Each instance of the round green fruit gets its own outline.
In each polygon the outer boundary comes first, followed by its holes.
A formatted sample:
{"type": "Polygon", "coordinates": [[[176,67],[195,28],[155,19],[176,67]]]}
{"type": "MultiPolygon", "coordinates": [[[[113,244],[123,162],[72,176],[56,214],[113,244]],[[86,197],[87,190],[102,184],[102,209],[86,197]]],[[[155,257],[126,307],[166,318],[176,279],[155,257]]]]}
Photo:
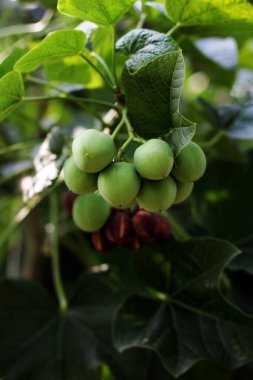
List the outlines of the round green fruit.
{"type": "Polygon", "coordinates": [[[88,173],[96,173],[100,171],[110,164],[114,157],[116,153],[116,148],[113,140],[111,136],[93,129],[88,129],[74,139],[72,144],[73,158],[76,165],[82,170],[88,173]]]}
{"type": "Polygon", "coordinates": [[[194,182],[181,182],[177,181],[176,183],[177,187],[177,191],[176,198],[174,202],[174,204],[178,204],[182,202],[187,199],[190,195],[193,189],[194,184],[192,183],[194,182]]]}
{"type": "Polygon", "coordinates": [[[173,203],[176,197],[177,189],[175,181],[170,176],[165,179],[156,181],[148,180],[144,180],[141,187],[140,191],[137,196],[137,201],[140,206],[144,209],[151,212],[161,212],[169,208],[173,203]]]}
{"type": "Polygon", "coordinates": [[[204,174],[206,167],[206,158],[204,153],[200,146],[193,142],[191,142],[184,147],[175,160],[175,167],[172,172],[172,173],[176,179],[182,182],[193,182],[199,179],[204,174]]]}
{"type": "Polygon", "coordinates": [[[144,178],[153,180],[157,180],[162,179],[167,177],[171,171],[174,163],[174,158],[172,150],[169,145],[165,141],[158,139],[152,139],[137,148],[134,154],[134,164],[139,174],[144,178]]]}
{"type": "Polygon", "coordinates": [[[65,161],[63,169],[63,173],[65,182],[69,190],[77,194],[84,194],[94,192],[97,188],[97,174],[87,173],[79,169],[74,162],[73,157],[70,157],[65,161]]]}
{"type": "Polygon", "coordinates": [[[73,219],[76,225],[81,229],[86,232],[94,232],[100,229],[104,225],[108,218],[110,214],[110,207],[108,203],[99,195],[93,193],[89,194],[81,195],[75,200],[73,208],[73,219]]]}
{"type": "Polygon", "coordinates": [[[129,163],[123,162],[120,162],[112,164],[102,172],[98,175],[98,188],[100,193],[109,204],[116,208],[127,208],[136,196],[140,188],[140,179],[133,165],[129,163]]]}

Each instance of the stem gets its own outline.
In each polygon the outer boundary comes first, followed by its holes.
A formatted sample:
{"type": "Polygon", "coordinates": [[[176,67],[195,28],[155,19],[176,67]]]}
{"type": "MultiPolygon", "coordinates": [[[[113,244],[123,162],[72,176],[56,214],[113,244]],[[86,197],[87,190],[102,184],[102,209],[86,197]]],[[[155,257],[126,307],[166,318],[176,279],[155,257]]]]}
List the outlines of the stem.
{"type": "Polygon", "coordinates": [[[59,251],[58,248],[58,199],[56,193],[57,192],[53,192],[50,197],[50,216],[51,222],[53,226],[52,239],[52,270],[54,286],[55,290],[58,300],[61,312],[66,312],[68,305],[67,300],[63,286],[60,271],[59,251]]]}
{"type": "Polygon", "coordinates": [[[145,15],[147,14],[142,13],[140,16],[140,18],[136,26],[136,29],[140,29],[142,28],[147,16],[145,15]]]}
{"type": "Polygon", "coordinates": [[[94,52],[92,52],[91,55],[94,56],[103,67],[108,76],[108,77],[110,80],[113,87],[115,87],[115,82],[112,74],[108,66],[103,58],[94,52]]]}
{"type": "Polygon", "coordinates": [[[25,97],[21,100],[24,102],[40,101],[51,100],[67,100],[82,103],[97,105],[111,108],[118,109],[114,104],[106,101],[102,101],[93,99],[81,98],[62,93],[63,94],[54,95],[50,95],[34,97],[25,97]]]}
{"type": "Polygon", "coordinates": [[[167,32],[167,36],[171,36],[174,32],[182,26],[183,25],[179,22],[177,23],[167,32]]]}
{"type": "Polygon", "coordinates": [[[144,13],[144,9],[146,1],[147,0],[141,0],[141,12],[144,13]]]}
{"type": "Polygon", "coordinates": [[[146,140],[140,137],[136,137],[133,132],[133,129],[127,115],[127,111],[126,108],[122,108],[122,113],[123,119],[126,125],[129,136],[133,137],[132,138],[132,141],[134,141],[138,143],[142,144],[146,142],[146,140]]]}
{"type": "Polygon", "coordinates": [[[114,141],[116,137],[120,131],[122,127],[125,123],[125,121],[123,117],[113,132],[111,136],[114,141]]]}
{"type": "Polygon", "coordinates": [[[44,14],[40,21],[33,23],[24,25],[20,24],[12,26],[1,28],[0,35],[0,39],[8,37],[13,35],[17,35],[29,33],[38,33],[42,31],[47,27],[53,16],[55,12],[51,10],[47,10],[44,14]]]}
{"type": "Polygon", "coordinates": [[[117,87],[119,87],[118,78],[117,78],[116,61],[115,47],[116,43],[116,30],[115,26],[112,26],[112,72],[114,77],[114,81],[115,81],[117,87]]]}
{"type": "Polygon", "coordinates": [[[32,147],[37,144],[41,143],[41,140],[35,140],[33,141],[23,142],[10,145],[11,146],[4,147],[0,149],[0,156],[3,155],[13,152],[25,149],[32,147]]]}
{"type": "Polygon", "coordinates": [[[57,91],[60,93],[64,93],[63,92],[61,88],[45,80],[31,76],[29,76],[25,79],[33,83],[42,85],[48,87],[57,91]]]}
{"type": "Polygon", "coordinates": [[[205,142],[202,142],[198,144],[203,148],[210,148],[215,145],[215,144],[219,142],[219,141],[225,134],[223,130],[221,130],[217,132],[209,141],[205,142]]]}
{"type": "Polygon", "coordinates": [[[111,83],[101,70],[87,57],[84,54],[80,53],[79,55],[96,71],[101,77],[108,86],[112,89],[113,89],[113,85],[111,83]]]}
{"type": "Polygon", "coordinates": [[[133,136],[131,134],[126,141],[119,149],[116,157],[116,161],[119,161],[122,155],[133,140],[133,136]]]}
{"type": "Polygon", "coordinates": [[[136,29],[142,28],[146,18],[146,15],[144,10],[145,8],[145,4],[146,0],[141,0],[141,11],[140,18],[136,26],[136,29]]]}

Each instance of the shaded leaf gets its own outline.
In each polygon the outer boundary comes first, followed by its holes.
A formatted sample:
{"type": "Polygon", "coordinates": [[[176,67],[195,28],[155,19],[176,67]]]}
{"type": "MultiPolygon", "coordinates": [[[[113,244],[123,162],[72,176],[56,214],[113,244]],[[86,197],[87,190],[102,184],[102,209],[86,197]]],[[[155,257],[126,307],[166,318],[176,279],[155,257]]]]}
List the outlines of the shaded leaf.
{"type": "Polygon", "coordinates": [[[35,283],[24,281],[18,281],[2,280],[0,284],[0,332],[3,339],[0,343],[0,348],[3,354],[0,358],[0,375],[6,380],[16,380],[20,379],[35,380],[53,379],[64,380],[100,380],[105,371],[101,369],[106,367],[115,379],[131,380],[135,377],[141,380],[147,379],[148,357],[144,350],[137,350],[124,354],[118,354],[111,342],[110,325],[119,301],[119,285],[115,279],[114,273],[97,269],[98,273],[86,273],[78,281],[70,297],[68,310],[64,313],[60,313],[54,301],[42,287],[35,283]]]}
{"type": "Polygon", "coordinates": [[[205,358],[214,361],[230,368],[234,368],[252,360],[253,328],[253,318],[243,313],[222,297],[219,286],[222,271],[239,252],[236,247],[222,240],[206,238],[180,243],[168,243],[166,256],[170,261],[173,269],[169,288],[164,288],[164,293],[140,295],[136,295],[129,297],[119,310],[115,323],[114,338],[116,345],[120,351],[134,347],[143,347],[156,351],[167,371],[177,377],[186,371],[197,362],[205,358]]]}
{"type": "Polygon", "coordinates": [[[175,148],[176,155],[178,155],[184,146],[188,144],[192,139],[194,136],[196,129],[196,127],[193,123],[191,126],[187,127],[177,128],[173,128],[172,133],[170,137],[170,139],[172,143],[175,148]]]}
{"type": "Polygon", "coordinates": [[[127,107],[130,120],[135,131],[140,135],[146,138],[156,137],[164,135],[174,128],[193,128],[194,124],[182,116],[179,112],[179,106],[181,91],[184,80],[184,61],[182,53],[175,41],[170,37],[164,34],[144,29],[140,29],[130,32],[119,40],[116,46],[118,51],[123,54],[128,55],[132,54],[131,58],[127,61],[123,71],[122,78],[125,90],[127,107]]]}
{"type": "Polygon", "coordinates": [[[17,61],[15,65],[15,69],[27,73],[33,71],[43,64],[68,56],[72,56],[78,54],[84,49],[86,40],[86,36],[82,31],[78,30],[64,30],[62,31],[56,31],[51,33],[46,36],[44,40],[17,61]]]}
{"type": "Polygon", "coordinates": [[[59,12],[67,15],[76,17],[86,21],[87,20],[96,23],[100,25],[112,25],[116,24],[123,14],[134,4],[136,0],[123,0],[119,1],[105,0],[90,0],[83,2],[76,2],[73,0],[58,0],[58,8],[59,12]]]}
{"type": "Polygon", "coordinates": [[[246,0],[197,0],[178,0],[176,3],[172,0],[166,0],[166,8],[169,19],[180,25],[184,32],[215,36],[236,36],[247,35],[251,36],[253,24],[253,6],[246,0]]]}
{"type": "Polygon", "coordinates": [[[15,110],[21,102],[24,94],[24,89],[23,80],[21,74],[16,71],[12,71],[4,75],[0,80],[0,121],[2,120],[15,110]]]}

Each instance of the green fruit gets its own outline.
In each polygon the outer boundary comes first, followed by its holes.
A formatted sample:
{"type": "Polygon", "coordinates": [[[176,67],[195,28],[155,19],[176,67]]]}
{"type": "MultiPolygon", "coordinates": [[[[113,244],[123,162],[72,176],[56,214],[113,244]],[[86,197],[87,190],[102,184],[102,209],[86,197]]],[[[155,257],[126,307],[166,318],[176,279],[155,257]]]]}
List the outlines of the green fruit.
{"type": "Polygon", "coordinates": [[[129,163],[123,162],[120,162],[112,164],[102,172],[98,175],[98,188],[100,193],[109,204],[116,208],[127,208],[136,196],[140,188],[140,179],[133,165],[129,163]]]}
{"type": "Polygon", "coordinates": [[[77,194],[84,194],[94,192],[97,188],[97,174],[87,173],[81,170],[76,166],[72,157],[71,157],[65,161],[63,169],[64,179],[67,186],[69,190],[77,194]]]}
{"type": "Polygon", "coordinates": [[[162,179],[167,177],[171,171],[174,163],[174,159],[172,150],[168,144],[162,140],[156,139],[152,139],[147,142],[136,149],[134,156],[134,164],[137,170],[141,176],[148,179],[157,180],[162,179]]]}
{"type": "Polygon", "coordinates": [[[89,194],[81,195],[75,200],[73,208],[73,219],[76,225],[81,229],[87,232],[94,232],[100,229],[104,225],[108,218],[110,214],[110,207],[106,201],[99,195],[92,193],[94,194],[89,194]]]}
{"type": "Polygon", "coordinates": [[[175,199],[177,190],[176,184],[172,177],[169,176],[165,179],[156,181],[148,180],[144,180],[142,184],[141,189],[137,196],[137,201],[142,208],[148,211],[153,212],[161,212],[169,208],[173,203],[175,199]]]}
{"type": "Polygon", "coordinates": [[[113,140],[111,136],[95,130],[89,129],[84,132],[76,137],[73,141],[72,148],[73,154],[73,158],[76,165],[82,170],[88,173],[96,173],[100,171],[110,164],[114,157],[116,153],[116,148],[113,140]]]}
{"type": "Polygon", "coordinates": [[[180,182],[178,181],[176,182],[177,186],[177,191],[176,198],[174,202],[174,204],[177,204],[182,202],[187,199],[190,195],[193,189],[194,184],[192,183],[194,182],[180,182]]]}
{"type": "Polygon", "coordinates": [[[193,142],[192,142],[185,146],[176,158],[175,163],[175,167],[172,172],[175,178],[182,182],[193,182],[199,179],[204,174],[206,167],[206,158],[204,153],[200,146],[193,142]]]}

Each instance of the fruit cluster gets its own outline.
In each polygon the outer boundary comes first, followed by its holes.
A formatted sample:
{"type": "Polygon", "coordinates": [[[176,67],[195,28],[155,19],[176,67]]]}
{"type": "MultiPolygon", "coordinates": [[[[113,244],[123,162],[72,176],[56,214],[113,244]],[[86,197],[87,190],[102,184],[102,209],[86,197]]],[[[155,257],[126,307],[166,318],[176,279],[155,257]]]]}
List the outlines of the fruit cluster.
{"type": "Polygon", "coordinates": [[[170,231],[170,225],[167,219],[161,214],[153,213],[135,208],[133,211],[129,210],[123,210],[113,209],[109,218],[106,223],[102,228],[91,235],[91,241],[94,248],[99,252],[108,251],[119,245],[129,248],[135,251],[139,250],[145,242],[158,241],[164,241],[169,239],[171,234],[170,231]]]}
{"type": "Polygon", "coordinates": [[[73,210],[73,218],[78,227],[88,232],[94,232],[98,230],[104,225],[110,214],[110,207],[121,209],[127,209],[135,200],[142,209],[151,212],[162,212],[174,204],[182,202],[189,196],[193,188],[193,182],[199,179],[204,173],[206,166],[206,159],[202,150],[196,143],[192,142],[185,146],[175,158],[173,151],[168,143],[160,139],[151,139],[139,146],[135,151],[132,163],[115,160],[117,150],[113,138],[105,133],[90,129],[77,136],[73,141],[72,150],[73,156],[65,162],[63,171],[66,184],[70,191],[81,195],[76,199],[73,210]]]}
{"type": "MultiPolygon", "coordinates": [[[[152,213],[135,207],[127,210],[120,210],[113,208],[112,209],[108,218],[104,225],[97,231],[89,235],[92,244],[96,251],[100,252],[109,251],[118,245],[127,247],[135,251],[139,250],[143,244],[147,242],[162,241],[168,240],[171,235],[171,228],[167,219],[162,214],[156,213],[152,213]]],[[[73,211],[73,206],[77,197],[77,195],[71,192],[65,191],[63,201],[64,207],[68,215],[71,216],[73,211]]]]}

